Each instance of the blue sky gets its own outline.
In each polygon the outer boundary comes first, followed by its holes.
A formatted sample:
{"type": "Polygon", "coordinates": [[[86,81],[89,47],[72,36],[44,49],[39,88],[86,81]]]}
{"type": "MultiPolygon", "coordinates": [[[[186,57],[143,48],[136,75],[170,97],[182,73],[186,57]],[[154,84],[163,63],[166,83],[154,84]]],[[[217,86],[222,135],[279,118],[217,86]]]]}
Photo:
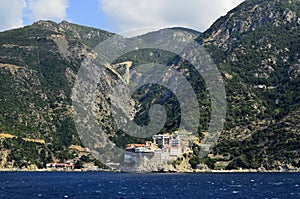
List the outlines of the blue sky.
{"type": "Polygon", "coordinates": [[[243,1],[244,0],[0,0],[0,31],[21,27],[25,25],[29,25],[38,20],[51,20],[57,22],[65,20],[78,24],[94,27],[118,33],[135,29],[148,28],[159,28],[175,26],[181,26],[195,29],[199,31],[204,31],[218,18],[223,15],[243,1]]]}
{"type": "Polygon", "coordinates": [[[78,24],[94,27],[96,27],[111,31],[114,31],[112,27],[107,22],[105,15],[101,9],[97,0],[86,0],[85,2],[87,3],[81,3],[84,1],[79,0],[71,0],[70,5],[67,10],[67,20],[78,24]]]}

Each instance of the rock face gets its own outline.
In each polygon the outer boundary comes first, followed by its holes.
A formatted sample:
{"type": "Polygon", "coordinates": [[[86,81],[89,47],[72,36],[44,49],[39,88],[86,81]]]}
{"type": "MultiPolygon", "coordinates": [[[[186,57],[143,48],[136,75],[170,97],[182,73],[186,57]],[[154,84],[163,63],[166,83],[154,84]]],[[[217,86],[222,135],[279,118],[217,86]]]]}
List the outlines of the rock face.
{"type": "Polygon", "coordinates": [[[282,1],[280,0],[276,0],[271,2],[260,0],[262,1],[254,0],[248,0],[243,3],[239,6],[229,12],[226,16],[222,17],[213,24],[205,33],[205,42],[209,42],[219,46],[221,46],[225,49],[230,44],[235,43],[235,41],[240,39],[241,36],[260,29],[266,26],[273,26],[274,28],[287,25],[299,25],[300,20],[297,5],[298,7],[299,1],[295,0],[290,1],[286,0],[282,1]]]}
{"type": "MultiPolygon", "coordinates": [[[[276,0],[272,1],[254,0],[247,0],[214,23],[203,35],[195,31],[178,28],[178,34],[173,36],[180,38],[181,34],[191,34],[211,55],[223,76],[225,83],[228,107],[225,126],[218,144],[214,149],[210,157],[227,157],[211,160],[216,167],[233,169],[240,168],[250,169],[255,168],[273,169],[280,168],[296,168],[300,166],[299,138],[300,86],[300,42],[299,38],[300,26],[300,0],[276,0]]],[[[82,145],[77,133],[73,120],[71,94],[76,74],[84,59],[89,58],[93,59],[96,55],[92,50],[100,43],[114,34],[102,30],[75,25],[64,21],[59,24],[49,21],[39,21],[30,26],[0,33],[0,132],[16,136],[11,138],[0,138],[0,146],[1,168],[25,168],[34,169],[34,165],[42,169],[48,161],[63,161],[78,158],[78,153],[68,148],[72,145],[82,145]],[[26,141],[23,138],[45,140],[45,144],[26,141]]],[[[144,140],[130,136],[119,130],[112,117],[108,95],[116,81],[128,70],[152,60],[163,62],[170,59],[170,54],[151,49],[138,54],[127,54],[108,67],[101,79],[104,83],[96,92],[97,116],[99,124],[107,133],[106,137],[121,147],[131,142],[143,142],[144,140]]],[[[136,123],[144,125],[149,121],[148,110],[152,104],[164,102],[175,118],[167,121],[164,132],[173,131],[176,127],[178,107],[174,106],[175,97],[170,93],[156,86],[152,92],[150,87],[145,87],[141,93],[137,92],[131,102],[133,107],[125,107],[132,114],[132,118],[136,123]],[[165,102],[168,96],[172,101],[165,102]]],[[[207,131],[210,116],[209,97],[203,81],[199,80],[195,86],[201,109],[200,131],[207,131]]],[[[176,58],[167,63],[170,67],[178,70],[187,78],[191,80],[198,79],[197,74],[185,67],[184,61],[176,58]]],[[[177,170],[190,170],[188,158],[181,166],[177,165],[177,170]]],[[[162,33],[158,31],[141,36],[141,39],[153,38],[162,33]]],[[[200,160],[198,168],[206,168],[200,160]]],[[[149,164],[145,170],[155,170],[149,164]]],[[[169,165],[171,171],[175,167],[169,165]]]]}

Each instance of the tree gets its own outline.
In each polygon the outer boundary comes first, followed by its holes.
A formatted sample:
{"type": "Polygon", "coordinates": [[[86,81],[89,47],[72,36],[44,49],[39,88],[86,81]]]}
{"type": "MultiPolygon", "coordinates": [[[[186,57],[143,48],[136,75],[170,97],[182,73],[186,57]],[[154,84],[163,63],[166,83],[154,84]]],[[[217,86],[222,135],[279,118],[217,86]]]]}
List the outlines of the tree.
{"type": "Polygon", "coordinates": [[[82,169],[83,167],[83,162],[80,160],[79,160],[75,163],[74,168],[77,169],[82,169]]]}

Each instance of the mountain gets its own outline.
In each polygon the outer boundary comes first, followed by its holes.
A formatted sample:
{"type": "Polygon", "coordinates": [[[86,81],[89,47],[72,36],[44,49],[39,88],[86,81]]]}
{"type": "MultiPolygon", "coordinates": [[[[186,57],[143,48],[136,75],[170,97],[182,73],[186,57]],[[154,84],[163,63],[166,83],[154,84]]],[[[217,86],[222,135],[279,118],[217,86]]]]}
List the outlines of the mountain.
{"type": "MultiPolygon", "coordinates": [[[[280,169],[300,167],[300,132],[299,127],[300,97],[300,56],[299,52],[300,46],[299,28],[300,24],[300,0],[247,0],[219,19],[204,33],[182,28],[173,28],[175,37],[185,34],[193,38],[209,52],[221,73],[225,83],[227,102],[227,113],[224,129],[218,142],[209,156],[201,159],[197,154],[198,146],[193,146],[194,153],[180,158],[172,165],[178,168],[184,161],[190,163],[193,168],[199,168],[205,164],[214,169],[280,169]]],[[[72,159],[78,162],[79,167],[82,162],[93,162],[97,165],[103,166],[86,150],[76,130],[73,117],[71,94],[77,72],[84,60],[95,57],[95,47],[101,42],[116,35],[105,31],[69,23],[65,21],[58,24],[50,21],[39,21],[30,26],[0,33],[0,102],[0,135],[1,139],[0,146],[1,168],[44,168],[46,163],[52,161],[66,161],[72,159]]],[[[204,81],[190,67],[187,63],[172,54],[153,49],[145,49],[123,55],[113,63],[116,70],[108,69],[103,77],[103,86],[96,92],[99,98],[97,118],[100,125],[107,133],[107,137],[118,146],[122,147],[131,142],[143,142],[144,139],[133,137],[118,129],[110,111],[108,94],[119,78],[118,74],[125,74],[128,62],[133,68],[151,61],[167,64],[171,68],[181,71],[187,71],[185,77],[195,83],[192,88],[196,91],[201,110],[199,134],[200,138],[207,131],[210,112],[209,106],[210,102],[204,81]]],[[[162,132],[172,132],[178,128],[179,109],[176,96],[160,87],[149,85],[134,94],[133,99],[134,109],[128,110],[135,113],[134,122],[143,125],[149,124],[148,111],[152,105],[158,103],[163,105],[172,119],[167,120],[162,132]]],[[[153,39],[166,30],[141,35],[140,39],[153,39]]]]}
{"type": "Polygon", "coordinates": [[[300,24],[300,1],[268,1],[248,0],[243,3],[215,22],[198,40],[212,55],[224,77],[226,85],[228,107],[226,127],[219,144],[215,149],[215,154],[221,154],[230,159],[230,168],[254,168],[263,167],[267,169],[272,169],[292,164],[299,166],[299,96],[300,92],[299,88],[300,44],[299,32],[300,24]]]}
{"type": "Polygon", "coordinates": [[[70,98],[72,85],[76,74],[82,62],[86,57],[90,56],[90,51],[95,45],[114,34],[93,28],[84,27],[63,21],[60,25],[50,21],[40,21],[30,26],[18,29],[8,31],[0,33],[0,70],[1,76],[0,80],[1,100],[0,131],[5,138],[5,134],[17,136],[15,139],[1,139],[2,167],[26,167],[33,165],[43,168],[47,162],[54,161],[63,161],[74,157],[74,152],[68,148],[72,145],[80,145],[81,143],[76,132],[71,110],[72,103],[70,98]],[[32,142],[26,142],[22,138],[38,139],[43,140],[46,144],[32,142]]]}

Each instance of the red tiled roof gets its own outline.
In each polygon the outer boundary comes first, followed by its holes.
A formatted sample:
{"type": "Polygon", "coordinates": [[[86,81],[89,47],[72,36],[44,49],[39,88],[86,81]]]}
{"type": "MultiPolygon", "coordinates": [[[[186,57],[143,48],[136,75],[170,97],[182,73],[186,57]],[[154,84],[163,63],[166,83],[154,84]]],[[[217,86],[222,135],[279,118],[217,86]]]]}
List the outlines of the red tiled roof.
{"type": "Polygon", "coordinates": [[[145,144],[127,144],[126,148],[139,147],[148,146],[145,144]]]}

